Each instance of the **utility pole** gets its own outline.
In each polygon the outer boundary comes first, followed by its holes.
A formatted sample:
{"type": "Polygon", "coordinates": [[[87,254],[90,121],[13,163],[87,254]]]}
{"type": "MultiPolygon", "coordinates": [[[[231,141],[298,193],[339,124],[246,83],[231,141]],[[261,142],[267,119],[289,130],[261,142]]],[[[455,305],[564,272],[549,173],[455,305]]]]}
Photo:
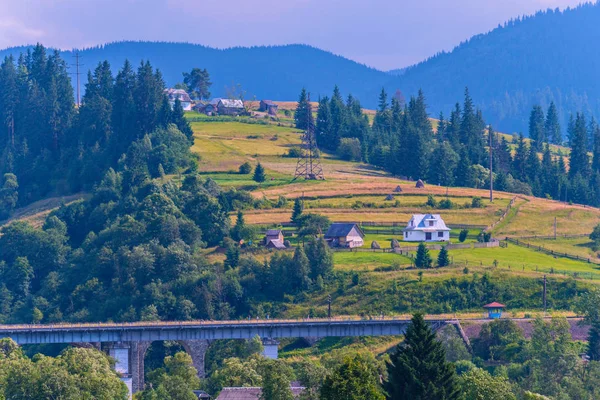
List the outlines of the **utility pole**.
{"type": "Polygon", "coordinates": [[[328,295],[328,318],[331,319],[331,304],[332,300],[331,295],[328,295]]]}
{"type": "Polygon", "coordinates": [[[75,51],[74,57],[75,59],[76,73],[75,71],[76,79],[76,103],[78,108],[79,108],[81,104],[80,99],[80,66],[84,65],[80,63],[80,56],[79,51],[75,51]]]}
{"type": "Polygon", "coordinates": [[[547,309],[546,305],[547,287],[547,280],[546,275],[544,275],[543,280],[543,304],[544,314],[546,314],[546,309],[547,309]]]}
{"type": "Polygon", "coordinates": [[[490,202],[493,202],[493,155],[492,130],[491,125],[488,129],[489,143],[489,166],[490,174],[489,172],[490,188],[490,202]]]}

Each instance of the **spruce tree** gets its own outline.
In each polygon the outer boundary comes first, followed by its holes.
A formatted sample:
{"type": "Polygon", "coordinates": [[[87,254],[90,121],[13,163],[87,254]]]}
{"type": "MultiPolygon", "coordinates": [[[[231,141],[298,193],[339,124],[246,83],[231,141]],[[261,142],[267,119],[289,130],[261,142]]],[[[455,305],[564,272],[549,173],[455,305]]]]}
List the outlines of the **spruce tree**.
{"type": "Polygon", "coordinates": [[[379,113],[384,113],[388,108],[387,94],[384,87],[383,87],[379,96],[379,102],[378,109],[379,113]]]}
{"type": "Polygon", "coordinates": [[[443,246],[438,255],[437,262],[437,267],[444,267],[450,265],[450,260],[448,252],[446,246],[443,246]]]}
{"type": "Polygon", "coordinates": [[[174,103],[173,110],[170,117],[170,122],[176,125],[180,132],[184,134],[190,141],[193,141],[193,131],[189,122],[185,117],[183,108],[180,100],[177,98],[174,103]]]}
{"type": "Polygon", "coordinates": [[[583,177],[587,177],[589,173],[589,161],[587,141],[587,129],[585,121],[585,117],[583,114],[577,113],[576,118],[571,130],[571,149],[569,167],[569,177],[572,178],[579,173],[583,177]]]}
{"type": "Polygon", "coordinates": [[[266,179],[265,171],[260,162],[259,161],[257,165],[255,168],[253,179],[256,182],[261,183],[265,181],[266,179]]]}
{"type": "Polygon", "coordinates": [[[588,336],[588,351],[587,353],[591,361],[600,361],[600,325],[598,322],[594,322],[591,326],[588,336]]]}
{"type": "Polygon", "coordinates": [[[545,135],[547,140],[552,143],[558,145],[562,144],[563,139],[559,119],[558,112],[554,102],[551,102],[546,115],[545,128],[545,135]]]}
{"type": "Polygon", "coordinates": [[[291,283],[290,287],[294,288],[296,290],[303,291],[309,289],[311,282],[309,275],[310,275],[310,263],[306,255],[302,246],[297,246],[295,250],[293,260],[291,273],[290,275],[291,283]]]}
{"type": "Polygon", "coordinates": [[[533,141],[532,145],[535,150],[538,151],[542,148],[542,143],[545,142],[545,119],[543,109],[537,105],[533,107],[533,108],[530,114],[529,125],[529,138],[533,141]]]}
{"type": "Polygon", "coordinates": [[[415,259],[415,266],[418,268],[430,268],[432,263],[432,260],[428,250],[426,246],[422,241],[421,243],[419,243],[415,259]]]}
{"type": "Polygon", "coordinates": [[[327,96],[320,99],[317,112],[317,117],[315,130],[317,145],[321,148],[332,150],[336,149],[332,147],[331,136],[331,124],[332,124],[330,108],[329,103],[329,99],[327,96]]]}
{"type": "Polygon", "coordinates": [[[527,145],[522,134],[519,135],[518,145],[515,153],[513,165],[513,176],[518,179],[522,181],[526,181],[526,169],[529,153],[527,145]]]}
{"type": "Polygon", "coordinates": [[[439,142],[433,152],[433,158],[436,161],[431,164],[429,171],[429,181],[434,184],[445,186],[452,186],[454,183],[456,170],[458,162],[458,156],[454,151],[449,143],[444,141],[445,142],[439,142]]]}
{"type": "Polygon", "coordinates": [[[593,152],[592,165],[592,171],[596,172],[600,172],[600,126],[596,125],[593,136],[593,149],[592,154],[593,152]]]}
{"type": "Polygon", "coordinates": [[[388,371],[388,380],[383,384],[389,400],[453,400],[461,398],[457,382],[454,366],[446,361],[445,351],[441,343],[436,340],[435,334],[427,324],[421,314],[417,314],[412,317],[411,323],[407,329],[404,342],[398,345],[395,353],[390,356],[390,360],[387,365],[388,371]]]}
{"type": "Polygon", "coordinates": [[[303,88],[300,94],[294,116],[295,124],[296,128],[299,129],[306,130],[310,125],[314,124],[313,118],[307,92],[305,88],[303,88]]]}
{"type": "Polygon", "coordinates": [[[291,222],[294,223],[298,223],[298,218],[302,215],[303,211],[303,202],[301,198],[297,197],[294,202],[293,213],[292,211],[291,222]]]}

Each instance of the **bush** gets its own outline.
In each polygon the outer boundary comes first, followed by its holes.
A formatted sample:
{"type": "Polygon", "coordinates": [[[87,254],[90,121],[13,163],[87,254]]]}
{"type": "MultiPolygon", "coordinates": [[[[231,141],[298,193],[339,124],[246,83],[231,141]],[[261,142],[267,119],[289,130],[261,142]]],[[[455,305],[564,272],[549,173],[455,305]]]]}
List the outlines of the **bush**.
{"type": "Polygon", "coordinates": [[[471,206],[473,208],[483,208],[484,206],[481,197],[475,197],[472,199],[471,206]]]}
{"type": "Polygon", "coordinates": [[[342,138],[338,147],[337,152],[340,158],[347,161],[360,161],[362,157],[362,149],[360,141],[356,138],[342,138]]]}
{"type": "Polygon", "coordinates": [[[284,153],[284,157],[291,158],[299,158],[303,156],[304,154],[304,150],[298,147],[291,147],[285,155],[284,153]]]}
{"type": "Polygon", "coordinates": [[[433,195],[429,194],[427,199],[426,206],[433,207],[431,208],[435,208],[438,206],[437,202],[434,197],[433,195]]]}
{"type": "Polygon", "coordinates": [[[459,234],[459,242],[463,243],[466,239],[468,235],[469,231],[466,229],[462,229],[459,234]]]}
{"type": "Polygon", "coordinates": [[[239,166],[239,173],[245,175],[249,174],[251,173],[253,169],[252,165],[248,162],[246,162],[239,166]]]}
{"type": "Polygon", "coordinates": [[[438,205],[438,208],[443,209],[450,209],[454,208],[454,203],[449,199],[444,199],[440,201],[438,205]]]}

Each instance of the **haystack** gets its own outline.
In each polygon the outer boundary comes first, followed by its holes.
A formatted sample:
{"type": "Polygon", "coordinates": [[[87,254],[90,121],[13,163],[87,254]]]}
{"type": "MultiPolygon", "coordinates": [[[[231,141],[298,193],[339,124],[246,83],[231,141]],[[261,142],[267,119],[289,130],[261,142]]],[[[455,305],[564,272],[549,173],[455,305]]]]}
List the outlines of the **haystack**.
{"type": "Polygon", "coordinates": [[[394,239],[391,240],[391,248],[394,249],[400,248],[400,245],[398,240],[394,238],[394,239]]]}
{"type": "Polygon", "coordinates": [[[425,186],[424,182],[420,179],[416,182],[416,188],[424,188],[425,186]]]}
{"type": "Polygon", "coordinates": [[[373,241],[371,244],[371,249],[381,249],[381,247],[378,243],[377,241],[373,241]]]}
{"type": "Polygon", "coordinates": [[[398,185],[394,190],[395,193],[399,193],[402,192],[402,189],[400,185],[398,185]]]}
{"type": "Polygon", "coordinates": [[[385,199],[386,201],[390,201],[394,200],[394,196],[392,194],[388,194],[385,199]]]}

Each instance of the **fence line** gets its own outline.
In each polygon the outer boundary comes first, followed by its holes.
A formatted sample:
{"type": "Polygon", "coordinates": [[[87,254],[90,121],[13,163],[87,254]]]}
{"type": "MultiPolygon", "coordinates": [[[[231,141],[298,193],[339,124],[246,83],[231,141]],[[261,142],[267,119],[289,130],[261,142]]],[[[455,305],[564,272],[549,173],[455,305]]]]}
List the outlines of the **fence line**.
{"type": "MultiPolygon", "coordinates": [[[[354,252],[395,253],[401,255],[407,255],[408,253],[417,251],[418,246],[403,246],[395,248],[383,248],[379,249],[363,248],[333,248],[334,251],[339,252],[354,252]]],[[[448,250],[483,248],[492,248],[501,246],[499,241],[490,241],[492,242],[476,243],[448,244],[424,244],[430,250],[440,250],[443,246],[448,250]]]]}
{"type": "Polygon", "coordinates": [[[559,238],[567,238],[565,239],[574,238],[580,238],[589,237],[589,234],[557,234],[556,236],[552,235],[548,235],[544,236],[542,235],[520,236],[510,236],[511,239],[519,240],[524,239],[532,239],[549,240],[553,240],[559,238]]]}
{"type": "Polygon", "coordinates": [[[586,258],[576,255],[570,254],[565,252],[561,252],[544,248],[543,246],[535,245],[516,239],[506,237],[506,242],[512,243],[518,246],[525,247],[551,256],[565,258],[586,262],[591,264],[600,265],[600,263],[591,260],[591,258],[586,258]]]}
{"type": "Polygon", "coordinates": [[[512,198],[507,207],[504,211],[500,218],[489,226],[484,229],[484,232],[488,232],[492,230],[507,217],[508,214],[514,205],[515,201],[516,203],[517,196],[516,196],[512,198]]]}

